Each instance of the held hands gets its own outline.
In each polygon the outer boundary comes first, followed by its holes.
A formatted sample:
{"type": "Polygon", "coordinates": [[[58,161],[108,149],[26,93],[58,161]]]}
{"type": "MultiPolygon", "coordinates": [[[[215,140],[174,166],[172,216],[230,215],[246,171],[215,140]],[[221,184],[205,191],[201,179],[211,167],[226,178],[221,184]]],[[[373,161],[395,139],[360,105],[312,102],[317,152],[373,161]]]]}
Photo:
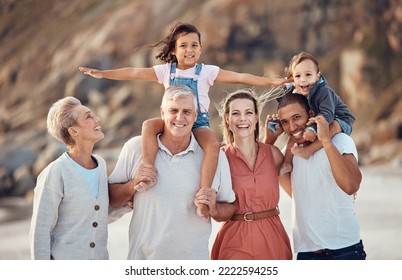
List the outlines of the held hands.
{"type": "Polygon", "coordinates": [[[135,183],[134,189],[139,192],[146,191],[148,190],[156,184],[157,170],[153,165],[144,163],[141,163],[137,169],[137,170],[133,179],[136,184],[135,183]]]}
{"type": "Polygon", "coordinates": [[[316,138],[316,136],[314,132],[313,131],[309,129],[305,129],[305,130],[303,134],[303,139],[307,141],[314,142],[316,138]]]}
{"type": "MultiPolygon", "coordinates": [[[[155,167],[153,165],[149,164],[141,163],[138,167],[133,179],[130,180],[131,185],[130,187],[134,190],[138,192],[143,192],[148,190],[156,184],[157,171],[155,167]]],[[[126,205],[129,207],[133,208],[133,198],[134,194],[132,194],[130,198],[127,200],[126,205]]]]}
{"type": "Polygon", "coordinates": [[[91,76],[95,78],[103,78],[102,74],[100,73],[102,72],[96,69],[93,69],[85,67],[79,67],[79,71],[80,71],[87,75],[91,76]]]}
{"type": "Polygon", "coordinates": [[[268,144],[274,144],[274,143],[277,139],[284,131],[280,123],[275,124],[272,122],[278,121],[279,123],[279,119],[276,113],[271,115],[267,115],[264,128],[265,128],[265,140],[264,142],[268,144]],[[272,126],[270,125],[274,125],[274,128],[275,132],[268,126],[272,126]]]}
{"type": "Polygon", "coordinates": [[[213,217],[216,213],[217,212],[216,205],[216,190],[212,188],[197,188],[196,191],[196,195],[194,201],[194,203],[197,207],[198,208],[200,204],[204,204],[208,206],[209,210],[209,214],[213,217]]]}
{"type": "Polygon", "coordinates": [[[265,123],[267,125],[265,126],[267,129],[269,122],[277,122],[279,123],[275,124],[275,135],[279,135],[283,133],[283,130],[281,124],[280,126],[280,121],[277,114],[273,114],[271,115],[267,115],[265,123]]]}
{"type": "Polygon", "coordinates": [[[139,182],[138,184],[134,186],[134,189],[138,192],[144,192],[149,190],[152,186],[147,184],[144,182],[139,182]]]}
{"type": "Polygon", "coordinates": [[[310,118],[309,121],[309,122],[318,124],[317,125],[317,134],[318,140],[322,142],[331,141],[331,138],[329,129],[329,125],[325,118],[321,115],[318,115],[318,116],[310,118]]]}

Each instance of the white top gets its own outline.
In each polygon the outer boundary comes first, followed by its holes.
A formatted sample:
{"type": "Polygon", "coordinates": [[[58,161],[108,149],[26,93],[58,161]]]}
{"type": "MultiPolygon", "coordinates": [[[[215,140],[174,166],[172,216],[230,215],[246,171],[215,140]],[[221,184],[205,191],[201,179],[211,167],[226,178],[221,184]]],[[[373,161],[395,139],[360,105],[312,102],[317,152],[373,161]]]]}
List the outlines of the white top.
{"type": "MultiPolygon", "coordinates": [[[[209,94],[209,89],[214,83],[218,75],[220,69],[218,66],[202,64],[202,68],[198,80],[198,92],[201,112],[208,112],[210,101],[209,94]]],[[[170,73],[171,63],[167,63],[165,64],[157,65],[153,67],[157,77],[159,83],[164,85],[165,89],[170,86],[170,73]]],[[[189,69],[183,70],[176,68],[176,77],[191,78],[195,78],[195,70],[196,66],[189,69]]]]}
{"type": "MultiPolygon", "coordinates": [[[[202,219],[196,214],[196,207],[194,201],[196,189],[200,181],[201,162],[204,157],[204,153],[192,135],[189,146],[185,151],[173,156],[158,139],[159,148],[155,163],[158,172],[156,185],[146,192],[137,192],[134,196],[134,207],[129,232],[129,248],[128,259],[156,260],[171,259],[186,259],[190,260],[203,259],[209,259],[209,239],[211,232],[211,221],[202,219]]],[[[109,178],[110,183],[126,182],[133,177],[136,169],[141,160],[141,137],[137,136],[126,142],[120,154],[115,168],[109,178]]],[[[225,154],[220,151],[219,163],[212,186],[217,192],[217,201],[234,203],[235,195],[232,189],[229,166],[225,154]]],[[[110,216],[115,220],[132,209],[128,207],[111,210],[110,216]]]]}
{"type": "Polygon", "coordinates": [[[71,260],[108,259],[107,241],[108,235],[108,207],[109,203],[107,171],[105,162],[100,156],[92,155],[97,160],[99,171],[99,193],[96,199],[77,170],[67,158],[66,152],[42,171],[38,177],[34,196],[33,211],[30,234],[31,259],[60,259],[71,260]]]}
{"type": "MultiPolygon", "coordinates": [[[[335,182],[325,150],[323,148],[311,155],[308,160],[295,156],[293,159],[293,170],[291,174],[291,178],[293,195],[293,215],[292,219],[293,225],[293,242],[295,252],[308,252],[326,248],[329,249],[338,249],[350,246],[359,242],[360,238],[361,240],[359,223],[354,208],[354,197],[345,193],[335,182]]],[[[352,139],[347,135],[343,133],[338,133],[332,139],[333,143],[342,154],[352,154],[358,159],[356,147],[352,139]]]]}

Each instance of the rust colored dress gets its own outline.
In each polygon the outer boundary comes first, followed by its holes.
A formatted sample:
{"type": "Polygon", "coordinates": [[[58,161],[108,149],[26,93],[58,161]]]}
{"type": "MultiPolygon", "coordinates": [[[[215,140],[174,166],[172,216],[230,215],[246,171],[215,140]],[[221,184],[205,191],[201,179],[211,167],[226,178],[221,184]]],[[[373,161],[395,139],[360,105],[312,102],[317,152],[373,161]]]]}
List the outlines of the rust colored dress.
{"type": "MultiPolygon", "coordinates": [[[[292,259],[292,252],[289,238],[281,221],[278,215],[272,217],[256,220],[250,222],[244,221],[227,221],[223,223],[217,235],[211,251],[211,259],[220,260],[283,260],[292,259]]],[[[274,161],[270,145],[258,142],[258,152],[254,170],[252,171],[241,153],[231,145],[227,145],[222,148],[226,155],[230,166],[233,188],[236,194],[236,199],[238,206],[237,214],[243,214],[247,212],[260,212],[272,209],[278,206],[280,192],[277,171],[274,161]]]]}

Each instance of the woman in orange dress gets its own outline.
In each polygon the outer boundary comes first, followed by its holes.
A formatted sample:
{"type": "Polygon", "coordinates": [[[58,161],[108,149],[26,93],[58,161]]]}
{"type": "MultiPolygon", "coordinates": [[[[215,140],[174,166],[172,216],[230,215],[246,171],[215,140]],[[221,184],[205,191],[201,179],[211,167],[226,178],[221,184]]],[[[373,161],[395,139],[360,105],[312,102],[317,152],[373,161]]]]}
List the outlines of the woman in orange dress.
{"type": "Polygon", "coordinates": [[[224,222],[218,233],[211,252],[211,259],[228,260],[279,260],[292,259],[290,240],[280,219],[278,206],[279,198],[279,191],[278,172],[284,157],[276,146],[265,144],[259,141],[259,101],[252,90],[238,90],[227,97],[222,103],[221,110],[224,139],[227,145],[222,148],[226,155],[230,166],[233,188],[236,194],[237,211],[229,221],[224,222]]]}

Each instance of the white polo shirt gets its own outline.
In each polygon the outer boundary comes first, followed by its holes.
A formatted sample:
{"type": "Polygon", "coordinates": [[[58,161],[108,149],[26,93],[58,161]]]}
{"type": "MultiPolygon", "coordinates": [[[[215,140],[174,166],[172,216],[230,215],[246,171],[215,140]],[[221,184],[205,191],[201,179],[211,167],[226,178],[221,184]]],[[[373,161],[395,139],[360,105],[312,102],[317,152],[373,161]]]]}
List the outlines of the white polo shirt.
{"type": "MultiPolygon", "coordinates": [[[[167,149],[158,139],[159,148],[155,163],[158,173],[156,185],[146,192],[137,192],[134,196],[134,208],[129,233],[129,250],[128,259],[149,259],[153,260],[172,259],[187,259],[191,260],[202,259],[209,259],[209,239],[212,227],[210,220],[201,219],[196,213],[196,207],[194,203],[195,193],[200,181],[201,165],[204,155],[203,151],[192,134],[189,147],[179,154],[173,155],[167,149]]],[[[141,137],[139,136],[131,139],[124,145],[115,168],[109,178],[109,183],[126,182],[134,176],[137,167],[141,161],[141,137]]],[[[235,201],[235,195],[232,189],[229,165],[224,153],[220,151],[219,163],[212,186],[217,192],[217,201],[230,203],[235,201]]]]}

